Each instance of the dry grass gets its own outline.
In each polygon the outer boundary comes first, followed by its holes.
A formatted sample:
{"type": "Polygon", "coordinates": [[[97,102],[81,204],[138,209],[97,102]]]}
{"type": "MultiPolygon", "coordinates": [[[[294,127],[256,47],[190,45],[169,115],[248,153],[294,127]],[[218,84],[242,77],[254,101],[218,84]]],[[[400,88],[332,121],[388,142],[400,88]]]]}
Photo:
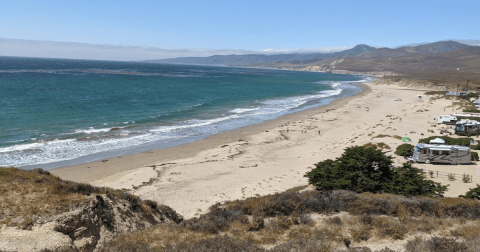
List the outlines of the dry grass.
{"type": "Polygon", "coordinates": [[[402,138],[403,137],[396,135],[391,136],[396,139],[401,140],[402,138]]]}
{"type": "Polygon", "coordinates": [[[373,146],[375,146],[375,148],[384,149],[390,149],[392,148],[388,145],[382,142],[378,143],[374,144],[376,143],[369,142],[363,145],[363,146],[367,148],[369,148],[373,146]]]}
{"type": "Polygon", "coordinates": [[[108,188],[96,187],[89,184],[66,181],[39,168],[32,170],[25,170],[12,167],[8,168],[0,167],[0,225],[13,226],[24,228],[29,228],[37,218],[56,215],[74,209],[79,203],[87,201],[94,196],[100,194],[107,194],[111,196],[126,199],[139,209],[143,211],[147,214],[157,207],[155,202],[149,201],[144,201],[134,196],[121,191],[108,188]]]}
{"type": "Polygon", "coordinates": [[[0,225],[6,224],[8,226],[15,225],[20,227],[24,227],[32,222],[40,216],[46,216],[64,212],[74,205],[87,200],[86,196],[80,193],[69,192],[65,187],[61,186],[62,180],[42,170],[28,171],[15,168],[0,168],[0,192],[2,196],[0,199],[0,225]]]}
{"type": "MultiPolygon", "coordinates": [[[[149,248],[155,251],[195,251],[187,248],[204,244],[225,248],[230,251],[289,251],[300,246],[310,246],[315,249],[302,251],[340,251],[347,243],[351,246],[385,240],[401,240],[417,235],[428,235],[441,233],[443,236],[467,239],[474,239],[480,231],[480,203],[474,200],[458,198],[444,198],[406,197],[388,194],[356,193],[345,191],[322,192],[318,191],[288,192],[243,200],[232,201],[212,206],[209,212],[197,218],[187,220],[177,225],[173,224],[158,226],[146,231],[124,236],[115,240],[112,244],[131,243],[141,241],[141,247],[149,243],[149,248]],[[350,214],[336,215],[341,210],[350,214]],[[309,243],[317,239],[315,243],[309,243]]],[[[471,246],[469,242],[459,243],[454,240],[419,240],[408,243],[412,246],[437,246],[435,242],[458,248],[458,246],[471,246]]],[[[197,251],[214,251],[206,249],[197,251]]]]}
{"type": "Polygon", "coordinates": [[[390,135],[379,134],[379,135],[372,137],[372,139],[377,138],[391,137],[390,136],[390,135]]]}

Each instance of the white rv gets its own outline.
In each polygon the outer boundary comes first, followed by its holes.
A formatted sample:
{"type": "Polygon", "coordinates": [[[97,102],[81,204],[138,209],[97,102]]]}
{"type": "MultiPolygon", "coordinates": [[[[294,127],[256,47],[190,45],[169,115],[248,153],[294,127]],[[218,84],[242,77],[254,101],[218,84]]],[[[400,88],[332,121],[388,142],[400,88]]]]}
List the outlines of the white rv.
{"type": "Polygon", "coordinates": [[[440,124],[444,123],[445,124],[455,124],[457,122],[457,118],[456,116],[446,115],[440,115],[437,119],[437,123],[440,124]]]}
{"type": "Polygon", "coordinates": [[[435,163],[458,164],[469,164],[471,161],[471,151],[469,147],[455,145],[453,146],[449,145],[427,144],[419,144],[415,146],[411,161],[425,163],[435,163]]]}
{"type": "Polygon", "coordinates": [[[473,120],[465,119],[461,119],[463,120],[457,121],[455,129],[455,134],[460,135],[475,135],[480,134],[480,122],[473,120]]]}

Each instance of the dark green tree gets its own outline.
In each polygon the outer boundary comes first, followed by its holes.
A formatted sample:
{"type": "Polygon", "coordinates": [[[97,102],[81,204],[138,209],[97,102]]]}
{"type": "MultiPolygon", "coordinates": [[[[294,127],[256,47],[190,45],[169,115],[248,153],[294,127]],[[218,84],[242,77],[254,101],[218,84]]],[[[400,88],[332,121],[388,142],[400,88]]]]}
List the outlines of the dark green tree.
{"type": "Polygon", "coordinates": [[[350,190],[358,193],[365,192],[377,192],[381,191],[385,188],[384,184],[391,180],[392,176],[392,161],[385,156],[381,151],[371,147],[367,148],[362,146],[354,146],[346,149],[343,155],[334,161],[329,159],[315,164],[315,168],[304,176],[309,178],[309,183],[323,190],[350,190]]]}
{"type": "Polygon", "coordinates": [[[407,163],[396,169],[392,165],[393,162],[384,155],[381,151],[371,147],[356,146],[345,149],[344,154],[335,160],[329,159],[315,164],[315,168],[304,175],[309,178],[309,183],[321,190],[349,190],[357,193],[368,192],[382,192],[395,194],[416,196],[421,195],[434,197],[443,195],[447,187],[423,178],[421,170],[413,167],[407,163]]]}
{"type": "Polygon", "coordinates": [[[476,188],[474,188],[470,189],[465,195],[459,195],[459,197],[466,198],[468,198],[480,200],[480,186],[478,183],[476,188]]]}
{"type": "Polygon", "coordinates": [[[392,194],[402,195],[407,196],[420,196],[437,197],[442,196],[447,189],[448,185],[443,186],[439,183],[430,180],[426,180],[423,176],[423,171],[417,168],[412,167],[410,163],[404,163],[402,167],[395,168],[394,174],[389,186],[390,187],[387,191],[392,194]]]}

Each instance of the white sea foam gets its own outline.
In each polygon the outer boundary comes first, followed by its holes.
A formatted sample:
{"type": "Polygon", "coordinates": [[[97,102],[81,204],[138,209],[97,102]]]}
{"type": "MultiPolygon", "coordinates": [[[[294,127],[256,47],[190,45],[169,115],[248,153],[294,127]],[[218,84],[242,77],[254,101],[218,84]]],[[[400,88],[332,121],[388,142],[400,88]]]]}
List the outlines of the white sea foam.
{"type": "Polygon", "coordinates": [[[235,113],[239,114],[252,111],[253,111],[261,109],[258,107],[256,108],[240,108],[234,109],[229,112],[234,113],[235,113]]]}
{"type": "Polygon", "coordinates": [[[81,129],[78,129],[73,132],[76,133],[83,133],[90,134],[94,133],[107,132],[111,130],[113,128],[108,128],[94,129],[93,127],[89,127],[91,128],[85,130],[81,129]]]}
{"type": "Polygon", "coordinates": [[[217,123],[231,119],[239,118],[240,117],[236,115],[233,115],[229,116],[206,120],[200,120],[196,119],[187,121],[183,124],[175,126],[164,126],[149,130],[151,132],[159,133],[163,133],[170,132],[183,129],[200,127],[205,126],[211,125],[212,124],[217,123]]]}

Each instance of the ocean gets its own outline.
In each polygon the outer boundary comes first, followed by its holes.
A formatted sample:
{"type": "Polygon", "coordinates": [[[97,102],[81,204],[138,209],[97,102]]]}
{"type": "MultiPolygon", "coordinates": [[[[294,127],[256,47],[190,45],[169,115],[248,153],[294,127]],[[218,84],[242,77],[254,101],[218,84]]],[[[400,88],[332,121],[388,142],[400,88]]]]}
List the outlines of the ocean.
{"type": "Polygon", "coordinates": [[[327,104],[338,98],[353,95],[362,90],[355,83],[369,81],[366,77],[349,75],[246,68],[174,65],[146,63],[4,57],[0,57],[0,166],[12,166],[29,169],[39,167],[46,169],[104,159],[110,157],[136,153],[183,144],[205,138],[211,135],[270,120],[284,115],[327,104]]]}

